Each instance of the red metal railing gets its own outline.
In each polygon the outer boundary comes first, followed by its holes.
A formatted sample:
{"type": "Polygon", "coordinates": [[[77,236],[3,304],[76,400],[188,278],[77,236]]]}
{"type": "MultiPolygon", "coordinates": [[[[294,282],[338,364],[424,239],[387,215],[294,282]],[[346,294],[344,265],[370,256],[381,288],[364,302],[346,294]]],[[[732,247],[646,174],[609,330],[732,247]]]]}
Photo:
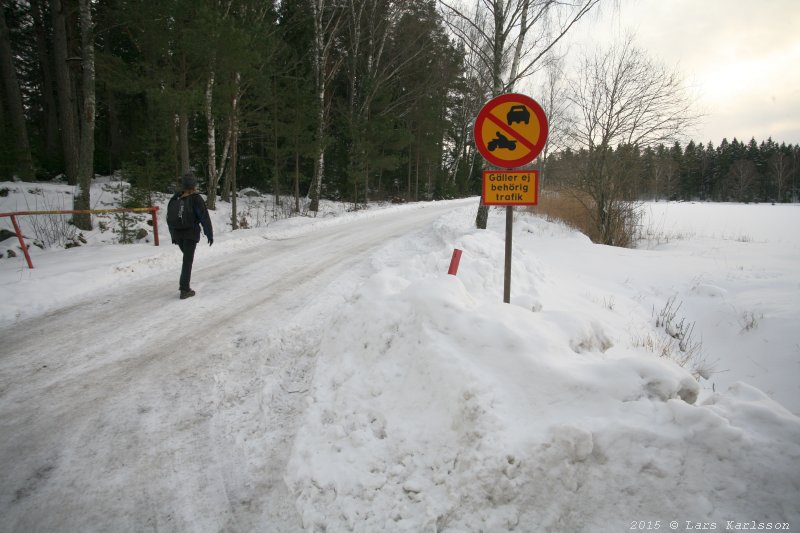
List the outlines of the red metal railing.
{"type": "Polygon", "coordinates": [[[144,208],[123,208],[96,210],[78,210],[34,211],[28,211],[5,213],[0,213],[0,218],[5,217],[10,217],[16,234],[30,270],[34,268],[26,245],[16,219],[17,216],[34,215],[78,214],[95,214],[106,213],[129,212],[151,212],[152,216],[154,239],[154,245],[159,246],[158,224],[157,213],[159,206],[144,208]]]}

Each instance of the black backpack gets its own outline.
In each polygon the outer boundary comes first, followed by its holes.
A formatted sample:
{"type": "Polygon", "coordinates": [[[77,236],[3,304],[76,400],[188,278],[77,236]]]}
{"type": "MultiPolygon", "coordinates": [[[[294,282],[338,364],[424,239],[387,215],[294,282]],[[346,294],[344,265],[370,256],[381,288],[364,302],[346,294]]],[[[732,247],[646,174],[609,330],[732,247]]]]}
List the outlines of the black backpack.
{"type": "Polygon", "coordinates": [[[196,223],[196,219],[193,207],[192,196],[183,197],[175,196],[168,203],[166,220],[169,228],[174,230],[189,229],[193,228],[196,223]]]}

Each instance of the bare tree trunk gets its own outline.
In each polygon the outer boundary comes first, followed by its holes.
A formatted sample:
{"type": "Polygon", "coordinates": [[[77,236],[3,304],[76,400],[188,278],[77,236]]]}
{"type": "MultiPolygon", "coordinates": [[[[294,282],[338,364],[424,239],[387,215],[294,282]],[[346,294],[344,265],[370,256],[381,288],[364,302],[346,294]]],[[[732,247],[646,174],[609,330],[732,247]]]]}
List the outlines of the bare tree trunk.
{"type": "Polygon", "coordinates": [[[367,161],[365,162],[364,179],[364,204],[368,206],[369,200],[368,194],[369,192],[369,162],[367,161]]]}
{"type": "Polygon", "coordinates": [[[180,166],[179,159],[176,155],[179,149],[178,144],[178,120],[177,115],[170,114],[168,126],[170,133],[169,137],[170,149],[169,153],[171,154],[173,166],[173,174],[176,178],[173,183],[177,187],[179,187],[181,182],[180,175],[180,166]]]}
{"type": "Polygon", "coordinates": [[[6,119],[7,112],[4,105],[5,100],[4,87],[2,81],[0,81],[0,124],[5,124],[7,117],[6,119]]]}
{"type": "MultiPolygon", "coordinates": [[[[348,178],[352,179],[354,195],[353,200],[354,208],[357,208],[358,175],[363,163],[364,144],[366,140],[361,129],[365,127],[358,109],[360,102],[360,90],[368,75],[360,71],[360,51],[362,39],[361,24],[363,12],[367,4],[367,0],[359,1],[349,0],[348,32],[349,36],[347,62],[349,89],[348,123],[351,139],[349,150],[349,161],[348,178]]],[[[367,62],[371,61],[371,57],[367,57],[367,62]]],[[[368,48],[367,55],[372,51],[368,48]]]]}
{"type": "MultiPolygon", "coordinates": [[[[273,169],[272,178],[273,184],[274,206],[277,207],[281,205],[280,192],[279,166],[280,160],[279,154],[278,131],[278,122],[277,118],[278,114],[278,100],[276,97],[273,101],[273,118],[272,122],[273,142],[273,169]]],[[[274,94],[277,94],[277,78],[273,76],[273,88],[274,94]]]]}
{"type": "MultiPolygon", "coordinates": [[[[507,6],[503,0],[496,0],[495,4],[494,17],[493,62],[492,60],[492,96],[496,97],[502,94],[504,86],[502,78],[503,57],[505,49],[506,35],[505,30],[506,24],[507,6]]],[[[481,229],[486,229],[488,222],[489,207],[483,203],[483,197],[481,199],[476,216],[476,228],[481,229]]],[[[521,51],[521,41],[515,54],[515,60],[518,66],[519,59],[518,55],[521,51]]],[[[493,168],[487,163],[485,163],[485,168],[493,168]]]]}
{"type": "Polygon", "coordinates": [[[58,101],[62,146],[66,174],[68,183],[73,185],[77,185],[78,167],[78,137],[73,86],[69,69],[67,53],[68,49],[65,6],[63,0],[51,0],[51,12],[54,35],[54,64],[56,75],[58,101]]]}
{"type": "Polygon", "coordinates": [[[494,26],[493,45],[492,50],[493,54],[492,61],[492,96],[495,97],[500,95],[503,91],[503,82],[502,78],[503,58],[505,51],[506,34],[505,30],[507,7],[504,0],[495,0],[495,5],[493,14],[494,26]]]}
{"type": "Polygon", "coordinates": [[[123,155],[124,141],[120,124],[116,96],[114,91],[107,85],[105,92],[107,101],[108,115],[109,143],[109,169],[114,170],[120,168],[123,155]]]}
{"type": "Polygon", "coordinates": [[[318,107],[317,130],[316,134],[317,152],[314,164],[314,172],[309,192],[310,202],[309,209],[314,212],[318,211],[325,166],[325,135],[327,128],[327,111],[328,103],[326,99],[327,81],[334,74],[338,67],[332,67],[330,72],[327,72],[330,53],[339,25],[339,17],[337,13],[329,13],[326,19],[326,0],[309,0],[311,5],[314,28],[313,68],[314,72],[318,107]]]}
{"type": "Polygon", "coordinates": [[[58,110],[55,99],[55,83],[53,79],[53,62],[48,43],[46,17],[46,7],[41,0],[31,0],[31,7],[34,24],[40,67],[40,74],[42,82],[42,94],[44,106],[45,156],[46,160],[52,162],[60,159],[59,150],[60,137],[59,135],[58,110]]]}
{"type": "MultiPolygon", "coordinates": [[[[229,156],[233,131],[231,122],[229,117],[229,122],[222,153],[220,157],[216,183],[214,185],[214,194],[211,198],[216,199],[216,191],[220,180],[223,180],[223,186],[221,192],[221,199],[224,201],[230,201],[229,193],[230,189],[229,179],[225,171],[230,167],[229,156]]],[[[212,202],[213,208],[215,208],[215,202],[212,202]]]]}
{"type": "MultiPolygon", "coordinates": [[[[232,131],[229,125],[219,164],[217,166],[216,139],[216,124],[213,112],[213,90],[216,78],[214,66],[216,59],[212,57],[206,89],[205,96],[205,112],[207,123],[208,194],[208,199],[207,203],[208,209],[214,210],[216,207],[216,192],[220,181],[224,175],[228,153],[230,148],[232,131]]],[[[227,180],[223,188],[222,201],[229,201],[228,188],[229,184],[227,180]]]]}
{"type": "MultiPolygon", "coordinates": [[[[235,136],[238,142],[238,108],[240,85],[240,74],[236,73],[233,78],[233,82],[232,95],[230,107],[229,126],[226,144],[223,150],[223,162],[228,152],[232,148],[235,136]]],[[[235,195],[235,186],[230,171],[233,165],[233,160],[229,165],[229,171],[224,177],[223,185],[221,195],[223,201],[232,201],[231,191],[235,195]]]]}
{"type": "MultiPolygon", "coordinates": [[[[190,169],[188,131],[189,113],[185,103],[181,102],[178,112],[179,128],[178,142],[179,144],[180,168],[180,173],[185,175],[190,169]]],[[[187,68],[185,52],[181,54],[181,60],[180,85],[179,89],[184,92],[187,88],[187,68]]]]}
{"type": "MultiPolygon", "coordinates": [[[[318,111],[317,116],[317,130],[316,134],[317,152],[314,164],[314,170],[309,195],[311,199],[309,209],[314,212],[318,212],[321,190],[321,186],[324,176],[325,162],[326,102],[326,76],[325,69],[326,59],[324,55],[324,40],[321,17],[322,1],[320,1],[320,6],[315,14],[315,71],[318,111]]],[[[312,0],[312,4],[316,7],[316,0],[312,0]]]]}
{"type": "MultiPolygon", "coordinates": [[[[80,10],[81,41],[82,57],[82,82],[83,98],[78,175],[78,192],[75,197],[75,208],[81,210],[90,209],[90,197],[91,183],[94,176],[94,167],[93,162],[94,154],[95,110],[96,106],[95,83],[94,35],[91,14],[90,0],[79,0],[80,10]]],[[[80,214],[73,217],[74,224],[81,229],[92,230],[91,214],[80,214]]]]}
{"type": "Polygon", "coordinates": [[[317,155],[314,165],[314,173],[310,190],[310,203],[309,210],[314,211],[318,211],[321,191],[321,186],[324,175],[325,163],[325,156],[324,135],[325,137],[324,110],[325,101],[324,94],[324,84],[318,100],[320,106],[320,110],[318,114],[317,135],[317,155]]]}
{"type": "Polygon", "coordinates": [[[300,174],[299,169],[300,169],[299,160],[300,157],[299,150],[295,150],[295,161],[294,184],[294,198],[295,202],[294,208],[294,212],[297,213],[300,211],[299,194],[300,196],[299,187],[299,178],[300,174]]]}
{"type": "Polygon", "coordinates": [[[418,149],[416,153],[415,168],[415,183],[414,200],[417,201],[419,200],[419,177],[420,173],[419,169],[420,165],[420,150],[418,149]]]}
{"type": "Polygon", "coordinates": [[[411,201],[411,193],[412,171],[412,147],[413,146],[409,145],[408,152],[407,175],[407,184],[406,199],[411,201]]]}
{"type": "Polygon", "coordinates": [[[522,0],[522,8],[519,33],[514,54],[509,80],[508,92],[512,91],[519,75],[519,67],[527,32],[529,28],[527,20],[530,3],[530,0],[522,0]]]}
{"type": "Polygon", "coordinates": [[[14,65],[9,32],[5,22],[4,12],[0,8],[0,67],[7,100],[10,119],[16,140],[16,147],[15,166],[20,178],[24,180],[30,180],[34,178],[34,172],[29,143],[19,83],[14,65]]]}
{"type": "Polygon", "coordinates": [[[209,72],[209,76],[206,87],[205,98],[205,110],[207,126],[207,148],[208,152],[207,157],[208,189],[207,187],[209,209],[215,209],[215,201],[211,201],[212,191],[215,200],[216,194],[216,190],[219,178],[216,166],[216,136],[215,119],[213,113],[213,89],[215,81],[214,61],[212,58],[212,65],[209,72]]]}
{"type": "Polygon", "coordinates": [[[238,229],[237,198],[237,185],[236,181],[237,177],[238,151],[238,121],[235,112],[232,118],[233,123],[231,145],[231,163],[229,172],[231,188],[231,218],[232,230],[238,229]]]}
{"type": "Polygon", "coordinates": [[[769,159],[769,164],[776,191],[776,199],[779,203],[783,201],[784,193],[784,189],[786,185],[788,173],[788,157],[782,152],[778,151],[769,159]]]}
{"type": "Polygon", "coordinates": [[[178,119],[179,127],[178,131],[179,159],[180,172],[182,175],[189,172],[191,166],[190,163],[188,133],[188,124],[189,120],[188,111],[182,103],[178,115],[178,119]]]}

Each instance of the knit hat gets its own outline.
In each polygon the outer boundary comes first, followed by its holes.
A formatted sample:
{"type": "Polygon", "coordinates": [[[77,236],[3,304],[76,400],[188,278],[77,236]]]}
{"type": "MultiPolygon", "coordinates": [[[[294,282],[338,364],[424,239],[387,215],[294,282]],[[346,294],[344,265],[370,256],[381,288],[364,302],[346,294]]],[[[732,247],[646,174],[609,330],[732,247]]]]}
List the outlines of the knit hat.
{"type": "Polygon", "coordinates": [[[190,171],[183,175],[181,179],[182,186],[184,190],[189,190],[197,187],[198,183],[197,177],[190,171]]]}

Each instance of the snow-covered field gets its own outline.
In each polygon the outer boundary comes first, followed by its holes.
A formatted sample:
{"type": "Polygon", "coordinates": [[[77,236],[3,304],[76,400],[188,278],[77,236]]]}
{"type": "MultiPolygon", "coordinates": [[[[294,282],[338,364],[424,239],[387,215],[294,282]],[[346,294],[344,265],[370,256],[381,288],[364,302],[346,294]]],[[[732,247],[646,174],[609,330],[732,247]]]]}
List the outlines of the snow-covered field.
{"type": "MultiPolygon", "coordinates": [[[[198,248],[195,272],[198,297],[177,302],[178,253],[161,227],[162,246],[113,244],[113,228],[85,235],[88,245],[68,250],[33,248],[34,271],[20,257],[0,260],[0,347],[0,374],[0,516],[0,531],[69,530],[457,531],[610,532],[641,530],[689,531],[706,524],[721,531],[763,526],[800,528],[800,238],[800,205],[647,204],[647,241],[634,250],[598,246],[568,228],[519,212],[515,222],[511,305],[502,304],[504,215],[493,211],[487,232],[473,228],[476,200],[385,207],[354,213],[330,206],[330,216],[283,220],[242,231],[225,231],[226,205],[215,214],[215,246],[198,248]],[[167,401],[149,401],[124,391],[144,386],[131,377],[120,390],[108,383],[103,402],[77,403],[67,418],[24,409],[34,397],[44,412],[63,372],[79,397],[83,369],[97,367],[102,357],[143,368],[141,376],[176,384],[167,401]],[[181,363],[157,355],[156,334],[142,334],[147,357],[126,353],[127,324],[144,322],[147,299],[157,298],[157,317],[185,314],[191,323],[211,321],[213,328],[181,363]],[[25,345],[46,347],[48,323],[56,330],[82,311],[100,317],[110,309],[108,327],[86,327],[84,343],[120,346],[107,352],[27,353],[25,345]],[[28,452],[21,448],[28,433],[64,435],[28,452]],[[400,236],[379,232],[425,216],[423,225],[400,236]],[[453,248],[464,250],[457,276],[445,275],[453,248]],[[99,430],[87,452],[77,452],[87,428],[99,430]],[[277,490],[265,481],[272,470],[288,490],[277,490]],[[124,413],[149,419],[141,426],[123,418],[124,413]],[[184,363],[201,360],[187,381],[184,363]],[[297,513],[268,500],[285,497],[297,513]],[[110,437],[118,424],[131,438],[110,437]],[[35,328],[38,336],[26,338],[20,327],[35,328]],[[167,286],[175,292],[158,299],[159,289],[167,286]],[[96,480],[98,461],[105,477],[96,480]]],[[[20,193],[0,197],[0,212],[26,207],[20,193]]],[[[0,189],[51,189],[66,186],[0,183],[0,189]]],[[[104,385],[94,381],[82,384],[94,396],[104,385]]]]}

